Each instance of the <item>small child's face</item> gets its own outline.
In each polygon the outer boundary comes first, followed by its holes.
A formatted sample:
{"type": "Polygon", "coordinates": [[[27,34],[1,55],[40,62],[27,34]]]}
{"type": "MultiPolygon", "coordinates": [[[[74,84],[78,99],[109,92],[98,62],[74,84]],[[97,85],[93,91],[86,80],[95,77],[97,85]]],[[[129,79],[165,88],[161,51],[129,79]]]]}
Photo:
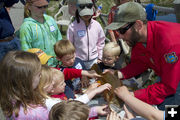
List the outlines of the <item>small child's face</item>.
{"type": "Polygon", "coordinates": [[[72,67],[74,65],[75,59],[75,54],[69,54],[65,55],[60,59],[62,63],[62,66],[67,67],[72,67]]]}
{"type": "Polygon", "coordinates": [[[104,65],[112,67],[112,65],[113,67],[117,59],[117,57],[113,55],[107,53],[103,53],[102,61],[104,64],[104,65]]]}
{"type": "Polygon", "coordinates": [[[51,92],[52,95],[56,95],[64,92],[65,90],[66,83],[64,81],[64,77],[58,78],[60,77],[54,76],[53,80],[54,82],[53,88],[51,92]]]}

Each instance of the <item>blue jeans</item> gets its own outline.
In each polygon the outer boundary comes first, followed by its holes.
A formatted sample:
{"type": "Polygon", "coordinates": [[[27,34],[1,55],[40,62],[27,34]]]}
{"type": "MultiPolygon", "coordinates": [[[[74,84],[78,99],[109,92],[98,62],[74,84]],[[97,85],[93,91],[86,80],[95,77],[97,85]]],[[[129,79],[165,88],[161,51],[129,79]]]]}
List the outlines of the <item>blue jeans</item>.
{"type": "Polygon", "coordinates": [[[158,109],[163,110],[165,110],[165,105],[180,105],[180,81],[176,90],[176,93],[173,95],[171,95],[165,98],[166,99],[162,102],[164,103],[162,103],[158,105],[157,104],[158,109]]]}
{"type": "Polygon", "coordinates": [[[73,90],[67,85],[66,84],[64,93],[68,99],[73,98],[71,99],[75,99],[75,96],[73,90]]]}
{"type": "Polygon", "coordinates": [[[20,40],[16,37],[14,39],[8,42],[0,42],[0,61],[2,59],[7,52],[14,50],[21,50],[20,40]]]}

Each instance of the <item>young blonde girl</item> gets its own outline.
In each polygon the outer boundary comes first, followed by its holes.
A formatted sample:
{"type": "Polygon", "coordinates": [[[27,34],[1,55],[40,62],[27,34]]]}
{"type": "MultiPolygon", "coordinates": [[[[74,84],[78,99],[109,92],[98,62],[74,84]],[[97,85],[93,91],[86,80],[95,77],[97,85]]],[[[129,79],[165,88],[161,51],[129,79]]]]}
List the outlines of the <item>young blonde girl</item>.
{"type": "MultiPolygon", "coordinates": [[[[53,69],[54,73],[53,76],[54,74],[54,84],[53,89],[51,93],[52,95],[50,96],[57,98],[64,99],[66,97],[64,93],[63,93],[65,89],[65,85],[66,85],[64,81],[64,76],[61,71],[57,70],[58,69],[53,69]]],[[[100,84],[96,83],[94,85],[90,87],[90,88],[86,93],[79,97],[74,100],[76,100],[82,102],[86,104],[87,103],[96,95],[103,92],[105,90],[109,90],[111,89],[111,85],[108,83],[105,84],[100,86],[98,85],[100,84]]],[[[107,113],[107,112],[103,110],[108,106],[106,105],[102,106],[96,106],[91,108],[90,110],[89,117],[94,117],[100,115],[106,115],[107,113]]],[[[71,75],[73,72],[74,71],[71,71],[71,75]]]]}
{"type": "MultiPolygon", "coordinates": [[[[21,46],[22,50],[28,51],[26,50],[33,48],[38,48],[45,52],[47,55],[51,56],[55,56],[54,50],[53,49],[53,45],[58,41],[62,39],[62,36],[58,27],[55,20],[50,16],[46,14],[45,15],[46,10],[48,7],[48,2],[45,0],[26,0],[25,8],[24,10],[25,18],[20,28],[19,34],[20,33],[21,46]]],[[[58,61],[54,58],[56,57],[52,57],[48,62],[48,65],[55,67],[57,64],[58,66],[58,61]]]]}
{"type": "Polygon", "coordinates": [[[45,104],[48,110],[50,110],[53,105],[59,102],[62,102],[60,101],[62,100],[58,99],[51,98],[49,93],[51,93],[53,88],[54,83],[53,80],[53,68],[50,67],[46,65],[42,65],[41,79],[40,80],[38,87],[39,90],[41,95],[45,98],[45,104]]]}
{"type": "MultiPolygon", "coordinates": [[[[42,77],[40,81],[39,86],[38,86],[41,92],[40,93],[44,95],[46,98],[46,105],[49,110],[54,104],[55,104],[62,101],[63,100],[68,100],[65,94],[64,95],[65,85],[66,85],[64,81],[66,77],[67,73],[65,75],[60,71],[56,69],[52,68],[51,68],[48,66],[42,66],[42,73],[42,77]],[[58,101],[57,99],[53,99],[49,97],[51,94],[51,97],[57,98],[60,100],[58,101]],[[43,72],[46,68],[46,72],[47,73],[43,72]],[[46,76],[43,77],[43,75],[44,75],[46,76]],[[43,79],[44,78],[46,79],[43,79]],[[50,79],[47,79],[48,78],[50,79]],[[52,101],[54,102],[51,102],[52,101]]],[[[75,100],[80,101],[86,104],[87,103],[97,94],[98,94],[104,91],[105,90],[109,90],[111,89],[111,85],[110,84],[106,84],[99,87],[97,86],[100,84],[96,83],[88,90],[86,94],[84,94],[81,96],[75,99],[75,100]]],[[[93,114],[90,115],[95,116],[98,114],[103,115],[107,114],[105,110],[103,109],[107,107],[106,105],[104,106],[97,106],[92,108],[91,111],[93,114]]],[[[69,69],[69,74],[72,74],[74,69],[69,69]]],[[[67,75],[69,76],[71,75],[67,75]]]]}
{"type": "Polygon", "coordinates": [[[7,118],[8,119],[10,118],[14,120],[32,119],[35,120],[48,120],[48,115],[49,111],[46,108],[44,102],[44,98],[40,93],[39,95],[39,91],[37,88],[41,75],[41,64],[39,58],[35,54],[27,52],[21,51],[12,51],[8,53],[7,53],[0,63],[1,64],[0,69],[0,100],[0,105],[2,109],[3,112],[7,118]]]}

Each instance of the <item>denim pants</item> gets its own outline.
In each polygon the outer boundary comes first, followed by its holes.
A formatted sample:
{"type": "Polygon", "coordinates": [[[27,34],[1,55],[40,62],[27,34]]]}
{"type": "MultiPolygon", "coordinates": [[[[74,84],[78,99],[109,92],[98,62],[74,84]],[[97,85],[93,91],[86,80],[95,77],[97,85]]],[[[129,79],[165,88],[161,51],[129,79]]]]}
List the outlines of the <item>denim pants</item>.
{"type": "Polygon", "coordinates": [[[73,90],[73,86],[71,82],[73,81],[70,80],[66,80],[65,82],[66,84],[64,93],[68,99],[70,98],[74,99],[75,97],[73,90]]]}
{"type": "Polygon", "coordinates": [[[180,81],[176,90],[176,93],[173,95],[171,95],[165,98],[165,99],[161,104],[157,105],[158,109],[163,110],[165,110],[165,105],[180,105],[180,81]]]}
{"type": "Polygon", "coordinates": [[[20,40],[16,37],[14,39],[8,42],[0,42],[0,61],[2,59],[7,52],[14,50],[21,50],[20,40]]]}

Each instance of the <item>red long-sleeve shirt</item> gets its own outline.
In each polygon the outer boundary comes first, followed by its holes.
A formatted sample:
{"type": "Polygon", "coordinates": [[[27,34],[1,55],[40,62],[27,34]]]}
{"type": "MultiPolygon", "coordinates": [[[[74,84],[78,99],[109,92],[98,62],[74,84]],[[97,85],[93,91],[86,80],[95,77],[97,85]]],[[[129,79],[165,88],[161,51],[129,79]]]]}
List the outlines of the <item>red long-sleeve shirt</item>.
{"type": "Polygon", "coordinates": [[[150,85],[145,89],[141,89],[134,92],[135,97],[139,98],[141,100],[150,104],[157,104],[155,105],[162,103],[167,96],[175,94],[176,92],[177,87],[180,80],[180,59],[179,61],[180,55],[180,24],[160,21],[150,21],[152,22],[148,22],[147,29],[147,42],[146,47],[141,43],[136,44],[136,45],[132,50],[132,54],[131,63],[124,68],[120,70],[124,76],[124,78],[129,78],[136,75],[140,74],[148,68],[149,68],[153,69],[156,73],[157,75],[161,77],[161,81],[152,85],[150,85]]]}
{"type": "MultiPolygon", "coordinates": [[[[66,67],[63,71],[64,76],[65,80],[70,80],[74,78],[77,78],[82,77],[81,72],[83,71],[81,69],[67,68],[66,67]]],[[[61,68],[57,68],[55,69],[61,70],[61,68]]]]}

